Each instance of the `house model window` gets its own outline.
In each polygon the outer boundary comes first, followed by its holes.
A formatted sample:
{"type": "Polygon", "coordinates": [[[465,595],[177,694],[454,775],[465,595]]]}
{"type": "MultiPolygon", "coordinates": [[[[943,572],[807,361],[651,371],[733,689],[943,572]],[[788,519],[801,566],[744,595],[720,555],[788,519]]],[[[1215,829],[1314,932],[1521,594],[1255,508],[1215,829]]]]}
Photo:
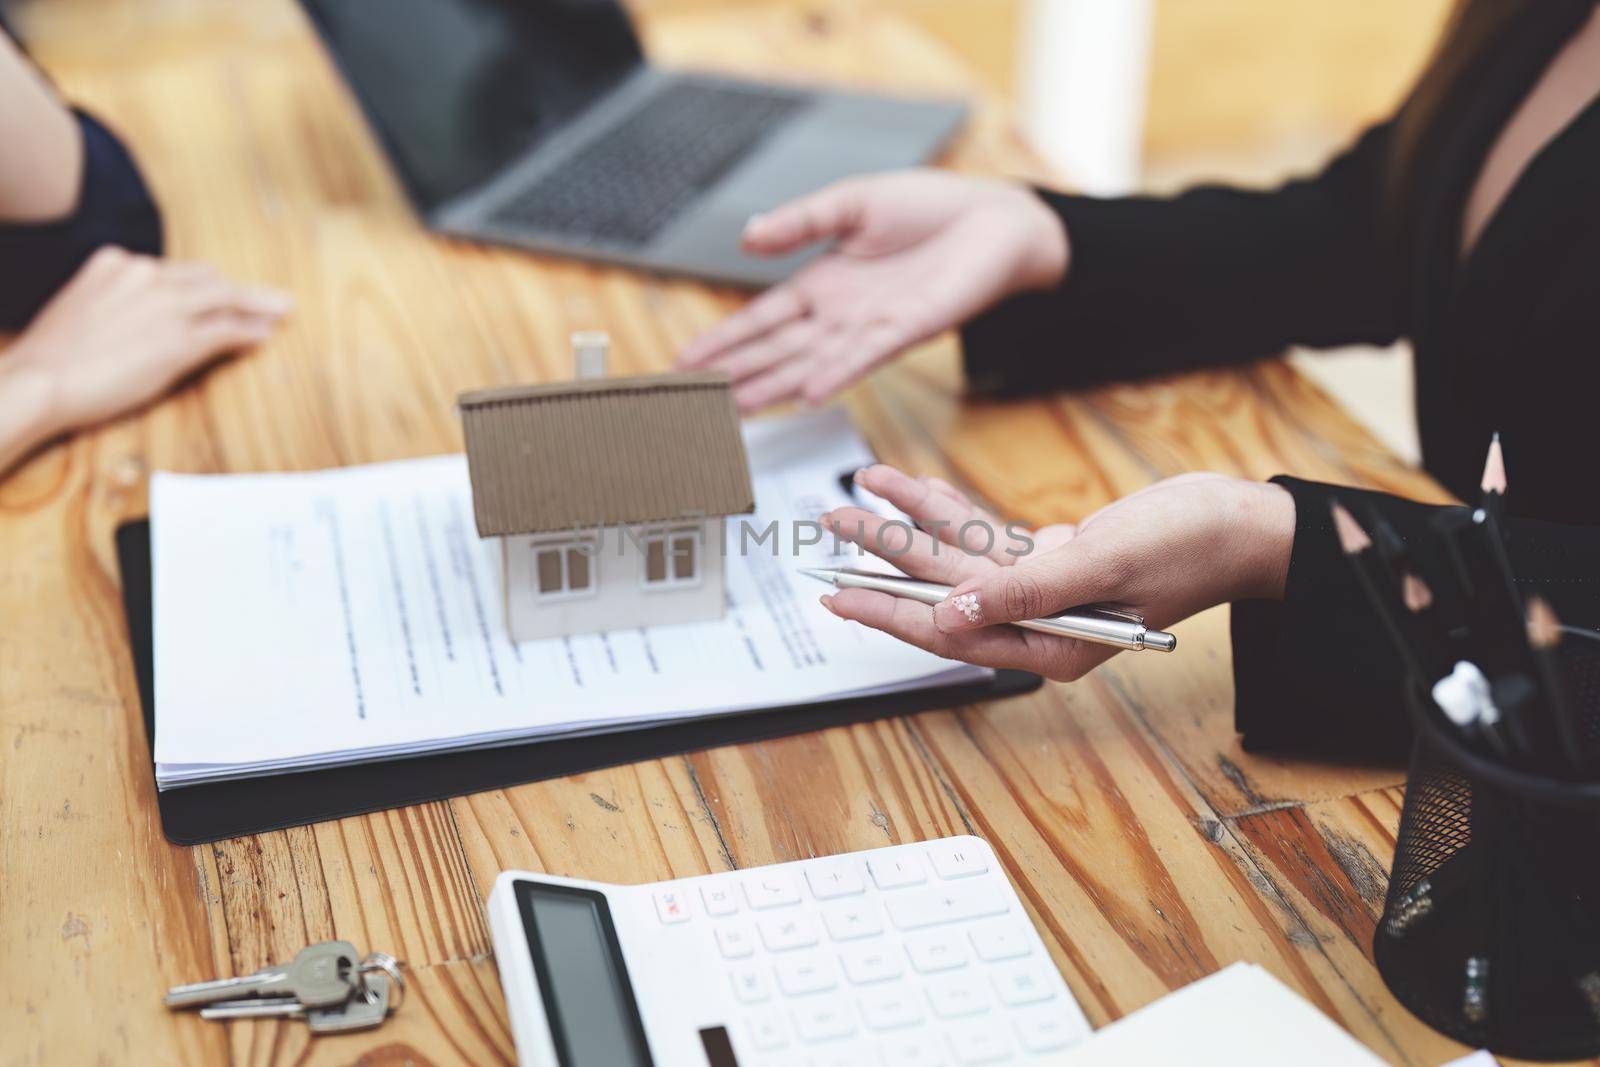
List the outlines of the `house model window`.
{"type": "Polygon", "coordinates": [[[602,333],[574,334],[575,381],[493,389],[463,394],[458,400],[463,425],[476,526],[481,537],[499,541],[507,633],[515,641],[719,619],[725,608],[725,562],[720,547],[726,517],[754,512],[754,492],[738,418],[726,374],[694,372],[611,379],[603,376],[609,342],[602,333]]]}
{"type": "Polygon", "coordinates": [[[644,570],[642,579],[647,587],[657,588],[694,583],[698,581],[697,561],[701,531],[696,527],[650,532],[642,538],[644,570]]]}
{"type": "Polygon", "coordinates": [[[593,594],[596,585],[594,573],[597,553],[596,542],[589,538],[554,542],[535,542],[532,546],[534,557],[533,573],[538,595],[543,598],[565,596],[580,596],[593,594]]]}

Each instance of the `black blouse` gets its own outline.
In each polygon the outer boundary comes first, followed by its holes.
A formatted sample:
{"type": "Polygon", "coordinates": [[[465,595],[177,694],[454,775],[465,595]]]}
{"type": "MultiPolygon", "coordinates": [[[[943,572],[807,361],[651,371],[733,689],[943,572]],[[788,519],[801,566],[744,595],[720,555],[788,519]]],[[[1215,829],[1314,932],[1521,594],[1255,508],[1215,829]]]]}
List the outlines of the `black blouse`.
{"type": "Polygon", "coordinates": [[[20,330],[97,248],[109,244],[148,254],[159,254],[163,245],[160,215],[128,151],[108,129],[86,113],[75,112],[84,146],[80,188],[73,213],[59,220],[37,224],[0,224],[0,330],[20,330]]]}
{"type": "MultiPolygon", "coordinates": [[[[1520,581],[1546,591],[1564,621],[1600,625],[1600,487],[1594,429],[1600,401],[1600,98],[1534,157],[1462,263],[1458,238],[1465,201],[1493,141],[1555,55],[1594,9],[1593,0],[1540,0],[1442,113],[1435,157],[1423,164],[1418,211],[1398,237],[1386,201],[1385,171],[1393,123],[1377,125],[1319,174],[1260,193],[1208,185],[1172,198],[1099,199],[1043,193],[1071,234],[1072,268],[1056,290],[1017,297],[970,322],[963,332],[967,377],[976,391],[1010,394],[1255,360],[1296,344],[1318,347],[1410,339],[1415,350],[1417,409],[1424,467],[1459,498],[1474,500],[1487,441],[1498,430],[1506,446],[1513,550],[1520,581]]],[[[1288,746],[1395,752],[1405,741],[1399,662],[1340,556],[1327,519],[1328,487],[1281,478],[1297,499],[1298,524],[1285,602],[1241,604],[1234,608],[1236,715],[1247,747],[1288,746]]],[[[1429,509],[1381,495],[1339,492],[1381,509],[1408,536],[1420,534],[1429,509]]]]}

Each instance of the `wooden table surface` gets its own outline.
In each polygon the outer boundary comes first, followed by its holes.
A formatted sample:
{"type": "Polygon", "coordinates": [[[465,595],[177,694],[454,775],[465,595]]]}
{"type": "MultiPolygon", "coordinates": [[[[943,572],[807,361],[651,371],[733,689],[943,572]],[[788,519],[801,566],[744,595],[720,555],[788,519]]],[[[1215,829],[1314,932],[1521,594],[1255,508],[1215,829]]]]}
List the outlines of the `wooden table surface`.
{"type": "MultiPolygon", "coordinates": [[[[111,531],[146,510],[148,472],[309,469],[459,450],[452,398],[462,389],[567,376],[569,330],[601,326],[613,333],[617,373],[663,368],[678,344],[739,302],[735,292],[431,238],[417,226],[344,88],[287,0],[53,0],[22,9],[37,54],[70,96],[108,118],[136,147],[165,206],[172,251],[293,290],[299,310],[270,345],[215,369],[151,410],[43,452],[0,487],[0,1064],[511,1063],[514,1053],[481,903],[496,873],[511,866],[618,883],[680,877],[966,832],[991,842],[1090,1020],[1099,1026],[1237,959],[1259,962],[1393,1063],[1437,1065],[1462,1050],[1413,1019],[1388,993],[1369,960],[1401,803],[1402,768],[1318,764],[1245,755],[1234,733],[1225,610],[1180,625],[1181,655],[1122,657],[1076,686],[1050,684],[1029,697],[710,751],[195,848],[173,847],[162,836],[119,597],[111,531]],[[408,961],[412,995],[381,1030],[312,1042],[297,1022],[208,1023],[161,1008],[163,987],[283,960],[308,941],[338,936],[408,961]]],[[[1282,362],[1015,403],[963,400],[953,340],[942,339],[851,393],[848,407],[883,459],[965,484],[1006,516],[1037,523],[1072,520],[1159,477],[1201,467],[1257,478],[1285,472],[1443,499],[1432,482],[1402,465],[1282,362]]],[[[788,8],[647,18],[648,44],[661,59],[898,88],[978,93],[976,82],[946,50],[900,21],[840,5],[818,14],[788,8]]],[[[1041,176],[998,106],[986,101],[950,159],[961,170],[1041,176]]]]}

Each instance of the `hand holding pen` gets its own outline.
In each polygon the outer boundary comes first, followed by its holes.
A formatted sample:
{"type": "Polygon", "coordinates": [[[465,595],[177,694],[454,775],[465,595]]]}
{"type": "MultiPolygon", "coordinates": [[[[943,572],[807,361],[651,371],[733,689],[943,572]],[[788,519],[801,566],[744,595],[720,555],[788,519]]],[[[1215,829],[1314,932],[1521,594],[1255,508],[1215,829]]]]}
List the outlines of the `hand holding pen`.
{"type": "Polygon", "coordinates": [[[858,472],[857,482],[910,516],[922,528],[912,531],[861,508],[843,507],[821,517],[824,526],[918,579],[954,588],[949,598],[934,606],[868,589],[844,589],[822,599],[834,614],[877,629],[945,657],[992,667],[1022,669],[1060,680],[1074,680],[1117,653],[1116,647],[1008,626],[1090,604],[1112,605],[1142,617],[1154,631],[1208,607],[1235,599],[1281,597],[1296,523],[1292,498],[1281,487],[1205,474],[1184,475],[1150,486],[1093,514],[1078,525],[1047,526],[1031,532],[1032,550],[1007,537],[1005,524],[938,479],[918,479],[882,464],[858,472]],[[990,544],[982,531],[996,534],[990,544]]]}

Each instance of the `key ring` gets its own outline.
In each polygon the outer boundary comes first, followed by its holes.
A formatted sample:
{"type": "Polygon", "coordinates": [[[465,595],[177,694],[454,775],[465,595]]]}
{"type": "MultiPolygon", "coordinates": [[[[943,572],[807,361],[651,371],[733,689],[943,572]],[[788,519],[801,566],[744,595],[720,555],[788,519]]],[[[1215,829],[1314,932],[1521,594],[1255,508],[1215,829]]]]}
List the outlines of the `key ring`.
{"type": "Polygon", "coordinates": [[[364,958],[357,968],[362,981],[364,998],[371,1004],[375,998],[366,988],[365,977],[368,973],[381,971],[391,979],[393,991],[400,993],[398,998],[393,1000],[388,1008],[390,1012],[396,1011],[404,999],[406,986],[402,971],[403,964],[390,954],[382,952],[373,952],[364,958]]]}

